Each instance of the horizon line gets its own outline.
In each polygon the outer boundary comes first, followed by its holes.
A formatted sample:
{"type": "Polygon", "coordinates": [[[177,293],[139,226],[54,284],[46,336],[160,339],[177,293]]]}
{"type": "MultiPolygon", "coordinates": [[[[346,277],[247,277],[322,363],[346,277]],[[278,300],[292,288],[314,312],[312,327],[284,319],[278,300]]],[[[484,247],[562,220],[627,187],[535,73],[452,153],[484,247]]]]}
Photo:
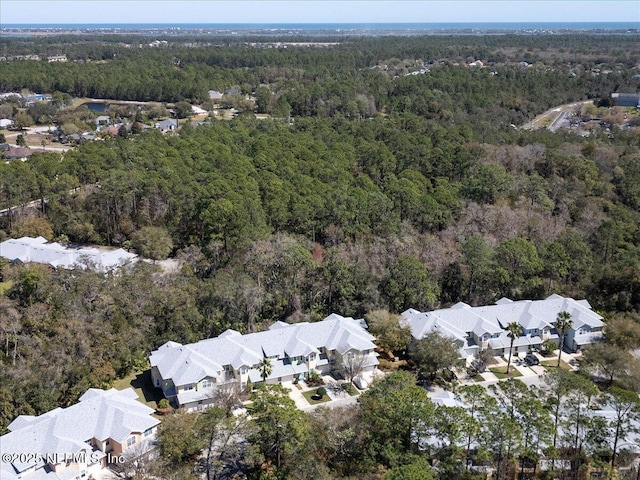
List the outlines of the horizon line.
{"type": "Polygon", "coordinates": [[[239,21],[235,22],[231,21],[217,22],[58,22],[46,23],[40,22],[36,23],[20,22],[8,23],[0,24],[0,28],[13,25],[298,25],[302,24],[313,25],[323,25],[330,24],[334,25],[349,24],[359,24],[363,25],[370,24],[393,25],[402,24],[485,24],[598,24],[613,24],[617,23],[628,24],[636,24],[640,27],[640,21],[628,20],[614,20],[604,21],[600,20],[592,21],[574,21],[570,20],[564,21],[551,20],[531,21],[520,21],[516,20],[506,21],[465,21],[433,21],[429,22],[413,21],[344,21],[336,22],[332,21],[322,22],[315,22],[301,21],[293,22],[289,21],[283,22],[247,22],[239,21]]]}

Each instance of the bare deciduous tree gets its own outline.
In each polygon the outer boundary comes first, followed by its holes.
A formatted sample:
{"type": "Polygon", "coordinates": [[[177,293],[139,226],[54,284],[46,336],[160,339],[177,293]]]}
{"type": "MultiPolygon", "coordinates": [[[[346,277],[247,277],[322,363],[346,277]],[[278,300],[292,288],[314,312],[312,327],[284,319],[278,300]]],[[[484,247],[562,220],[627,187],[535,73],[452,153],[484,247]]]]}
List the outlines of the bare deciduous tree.
{"type": "Polygon", "coordinates": [[[343,370],[346,376],[350,383],[363,372],[366,365],[366,356],[360,353],[354,354],[348,353],[344,356],[343,356],[340,362],[340,366],[343,370]]]}
{"type": "Polygon", "coordinates": [[[230,415],[233,409],[240,404],[240,390],[239,383],[236,381],[231,382],[218,385],[211,394],[211,398],[216,406],[223,408],[227,413],[227,415],[230,415]]]}

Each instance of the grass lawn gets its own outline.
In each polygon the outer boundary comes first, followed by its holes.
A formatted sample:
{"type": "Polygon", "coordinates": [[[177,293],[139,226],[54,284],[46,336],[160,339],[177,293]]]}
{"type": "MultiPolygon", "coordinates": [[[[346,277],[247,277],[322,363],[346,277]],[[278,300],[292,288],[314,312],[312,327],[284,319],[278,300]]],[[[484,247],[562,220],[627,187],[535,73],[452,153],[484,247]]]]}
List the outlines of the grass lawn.
{"type": "MultiPolygon", "coordinates": [[[[546,360],[541,361],[540,364],[541,365],[548,369],[551,368],[556,368],[557,364],[557,357],[556,359],[552,359],[546,360]]],[[[560,368],[566,370],[572,370],[572,367],[567,363],[563,360],[561,360],[560,364],[560,368]]]]}
{"type": "Polygon", "coordinates": [[[517,369],[512,366],[510,369],[509,375],[506,374],[506,366],[504,367],[492,367],[488,369],[495,374],[498,379],[502,379],[513,378],[523,376],[517,369]]]}
{"type": "Polygon", "coordinates": [[[115,381],[113,386],[118,390],[122,390],[130,387],[133,388],[138,396],[139,401],[145,404],[151,408],[156,409],[157,403],[164,397],[161,390],[153,387],[152,384],[150,370],[146,370],[142,372],[135,372],[122,379],[115,381]]]}
{"type": "Polygon", "coordinates": [[[315,390],[310,390],[302,393],[305,398],[310,405],[314,405],[324,403],[330,401],[330,397],[326,394],[319,400],[315,400],[311,398],[312,396],[316,394],[316,390],[314,389],[315,390]]]}
{"type": "Polygon", "coordinates": [[[351,396],[357,396],[359,393],[357,389],[352,384],[348,383],[344,383],[340,385],[342,386],[342,388],[351,396]]]}

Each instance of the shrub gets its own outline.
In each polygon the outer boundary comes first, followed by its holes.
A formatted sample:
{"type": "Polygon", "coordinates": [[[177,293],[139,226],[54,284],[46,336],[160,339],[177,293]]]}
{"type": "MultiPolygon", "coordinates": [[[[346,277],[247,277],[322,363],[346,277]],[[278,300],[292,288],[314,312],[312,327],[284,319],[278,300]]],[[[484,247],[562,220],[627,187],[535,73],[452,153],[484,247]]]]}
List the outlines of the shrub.
{"type": "Polygon", "coordinates": [[[326,396],[326,389],[323,387],[321,387],[316,390],[316,394],[322,398],[325,394],[326,396]]]}
{"type": "Polygon", "coordinates": [[[321,377],[320,374],[315,371],[310,371],[308,377],[306,381],[309,386],[319,386],[324,384],[324,382],[321,377]]]}
{"type": "Polygon", "coordinates": [[[558,346],[555,342],[550,339],[547,339],[542,343],[540,351],[541,354],[546,357],[552,356],[554,351],[558,348],[558,346]]]}

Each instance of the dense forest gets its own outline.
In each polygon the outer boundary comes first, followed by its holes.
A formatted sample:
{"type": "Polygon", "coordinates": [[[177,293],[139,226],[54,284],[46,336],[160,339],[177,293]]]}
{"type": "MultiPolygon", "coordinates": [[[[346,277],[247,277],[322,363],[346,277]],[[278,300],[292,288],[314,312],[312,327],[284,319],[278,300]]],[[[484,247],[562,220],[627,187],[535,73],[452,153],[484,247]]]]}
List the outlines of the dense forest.
{"type": "MultiPolygon", "coordinates": [[[[639,116],[636,108],[612,113],[608,101],[611,92],[635,92],[640,90],[638,36],[579,35],[557,36],[476,36],[343,39],[332,47],[259,48],[237,39],[175,40],[162,48],[128,48],[124,42],[141,43],[139,38],[51,38],[2,40],[0,56],[67,53],[69,63],[20,60],[0,61],[0,91],[28,90],[54,94],[54,99],[86,96],[124,100],[208,102],[208,90],[237,87],[239,100],[251,95],[255,101],[231,121],[211,119],[202,126],[185,122],[177,134],[165,135],[152,129],[81,145],[65,153],[34,153],[29,160],[0,163],[0,209],[40,200],[36,208],[12,210],[0,218],[0,238],[41,235],[51,240],[125,247],[153,260],[116,273],[56,270],[41,265],[0,265],[0,431],[18,414],[36,414],[73,403],[89,386],[108,387],[115,380],[147,367],[146,354],[166,341],[193,342],[232,328],[245,332],[260,330],[274,321],[315,321],[333,312],[360,318],[381,308],[397,314],[410,307],[426,311],[462,301],[479,306],[502,298],[535,299],[554,293],[587,300],[610,321],[640,322],[640,135],[636,128],[619,128],[614,121],[585,137],[568,131],[528,130],[520,128],[537,114],[561,104],[592,99],[598,119],[639,116]],[[169,256],[179,267],[168,269],[159,261],[169,256]],[[482,68],[465,65],[477,59],[485,63],[482,68]]],[[[425,456],[442,460],[441,478],[460,478],[459,438],[465,431],[449,429],[460,412],[443,419],[430,411],[418,412],[426,431],[438,430],[451,448],[421,456],[403,421],[388,412],[425,404],[422,389],[401,373],[362,398],[359,413],[326,412],[311,419],[301,412],[287,412],[295,434],[286,445],[289,464],[268,464],[278,478],[382,478],[426,478],[425,456]],[[342,428],[344,444],[329,444],[329,424],[342,428]],[[391,393],[399,398],[388,405],[374,396],[391,393]],[[326,442],[310,442],[311,431],[326,442]]],[[[482,440],[501,449],[488,455],[492,460],[522,458],[531,453],[530,436],[523,439],[482,440]]],[[[626,356],[615,377],[617,388],[636,389],[635,360],[626,356]]],[[[520,390],[521,404],[510,407],[514,416],[529,410],[535,399],[520,390]]],[[[549,444],[548,424],[521,435],[537,435],[549,444]]],[[[258,460],[246,470],[268,479],[258,460]]],[[[18,116],[29,107],[12,104],[8,111],[18,116]]],[[[85,125],[93,120],[86,112],[72,120],[85,125]]],[[[193,453],[178,452],[173,458],[193,459],[193,453]]],[[[637,345],[620,341],[623,353],[637,345]]],[[[61,104],[57,116],[73,110],[61,104]]]]}

